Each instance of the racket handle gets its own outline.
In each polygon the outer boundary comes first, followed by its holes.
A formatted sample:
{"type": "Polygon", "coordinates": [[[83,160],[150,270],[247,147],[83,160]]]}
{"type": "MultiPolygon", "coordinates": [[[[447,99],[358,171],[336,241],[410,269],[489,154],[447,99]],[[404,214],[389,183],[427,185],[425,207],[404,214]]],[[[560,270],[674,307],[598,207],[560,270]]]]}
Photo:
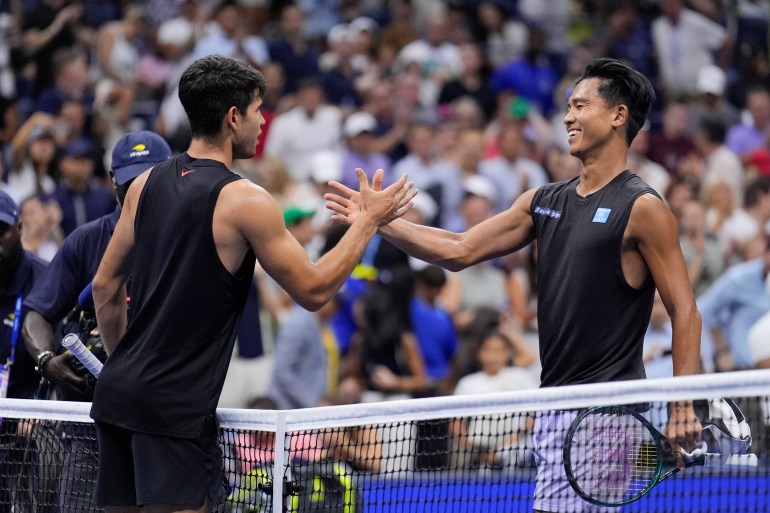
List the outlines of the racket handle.
{"type": "Polygon", "coordinates": [[[748,468],[753,467],[757,467],[758,461],[756,454],[738,454],[726,455],[715,453],[707,453],[705,456],[705,467],[711,468],[734,467],[743,467],[748,468]]]}
{"type": "Polygon", "coordinates": [[[97,378],[98,378],[103,366],[102,362],[98,360],[94,354],[84,345],[76,334],[70,333],[65,336],[62,341],[62,345],[67,349],[97,378]]]}
{"type": "Polygon", "coordinates": [[[692,462],[698,462],[704,459],[707,452],[708,447],[706,441],[701,441],[698,447],[696,447],[693,451],[688,453],[682,448],[681,453],[685,461],[689,463],[692,462]]]}

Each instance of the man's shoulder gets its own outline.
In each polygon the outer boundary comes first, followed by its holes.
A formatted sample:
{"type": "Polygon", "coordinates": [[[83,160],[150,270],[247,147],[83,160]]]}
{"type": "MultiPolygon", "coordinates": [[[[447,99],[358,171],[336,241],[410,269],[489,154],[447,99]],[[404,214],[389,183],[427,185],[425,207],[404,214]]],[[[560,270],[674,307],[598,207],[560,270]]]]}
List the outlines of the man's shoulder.
{"type": "Polygon", "coordinates": [[[69,234],[65,239],[62,246],[73,246],[77,247],[94,239],[98,239],[104,236],[110,236],[116,225],[121,212],[117,209],[110,213],[88,222],[78,227],[69,234]]]}

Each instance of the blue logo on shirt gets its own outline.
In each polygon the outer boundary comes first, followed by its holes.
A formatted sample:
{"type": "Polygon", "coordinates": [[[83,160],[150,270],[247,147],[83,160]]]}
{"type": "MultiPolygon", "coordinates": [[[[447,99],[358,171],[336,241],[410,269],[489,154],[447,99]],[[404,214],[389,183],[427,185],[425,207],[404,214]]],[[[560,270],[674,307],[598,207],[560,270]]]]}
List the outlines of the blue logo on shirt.
{"type": "Polygon", "coordinates": [[[602,224],[606,223],[608,219],[612,209],[606,208],[598,208],[595,214],[592,222],[597,223],[602,223],[602,224]]]}

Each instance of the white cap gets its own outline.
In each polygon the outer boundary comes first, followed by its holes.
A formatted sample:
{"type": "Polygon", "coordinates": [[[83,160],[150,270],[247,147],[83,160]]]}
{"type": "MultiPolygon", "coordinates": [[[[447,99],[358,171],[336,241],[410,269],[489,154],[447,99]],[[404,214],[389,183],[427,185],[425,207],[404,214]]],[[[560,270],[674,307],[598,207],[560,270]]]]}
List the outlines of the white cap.
{"type": "Polygon", "coordinates": [[[429,222],[434,219],[438,212],[438,206],[434,199],[428,193],[420,192],[413,198],[413,209],[422,217],[425,222],[429,222]]]}
{"type": "Polygon", "coordinates": [[[493,201],[496,201],[496,193],[494,185],[489,179],[481,175],[473,175],[464,179],[463,184],[465,192],[477,196],[493,201]]]}
{"type": "Polygon", "coordinates": [[[333,26],[329,31],[327,37],[327,43],[331,45],[347,40],[350,41],[353,37],[353,32],[351,29],[352,27],[345,23],[341,23],[333,26]]]}
{"type": "Polygon", "coordinates": [[[361,16],[354,19],[350,22],[350,29],[355,33],[362,31],[375,32],[378,27],[377,23],[374,19],[365,16],[361,16]]]}
{"type": "Polygon", "coordinates": [[[344,135],[347,137],[353,137],[365,132],[374,132],[377,126],[377,122],[373,115],[366,112],[361,111],[352,114],[345,120],[343,128],[344,135]]]}
{"type": "Polygon", "coordinates": [[[724,93],[726,84],[726,74],[722,69],[714,65],[708,65],[698,70],[696,81],[696,90],[701,93],[709,93],[717,96],[721,96],[724,93]]]}
{"type": "Polygon", "coordinates": [[[313,181],[320,184],[325,184],[330,181],[339,181],[342,177],[342,156],[338,151],[330,150],[322,150],[313,154],[310,160],[310,175],[313,181]]]}

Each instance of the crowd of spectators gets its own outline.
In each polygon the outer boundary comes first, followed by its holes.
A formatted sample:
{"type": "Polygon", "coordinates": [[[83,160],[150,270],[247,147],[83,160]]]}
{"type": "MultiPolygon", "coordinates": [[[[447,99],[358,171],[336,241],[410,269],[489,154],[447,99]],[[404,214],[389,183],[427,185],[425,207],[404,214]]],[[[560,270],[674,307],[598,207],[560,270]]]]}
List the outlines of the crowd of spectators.
{"type": "MultiPolygon", "coordinates": [[[[770,59],[768,55],[769,0],[454,0],[278,1],[256,0],[1,0],[0,5],[0,187],[20,205],[23,248],[48,261],[73,229],[117,208],[108,178],[109,156],[119,137],[133,130],[153,130],[167,140],[174,152],[185,152],[190,135],[176,89],[180,75],[193,60],[212,53],[238,57],[260,69],[268,81],[262,111],[266,121],[254,159],[236,162],[234,170],[270,191],[284,209],[286,225],[314,257],[335,244],[344,228],[331,224],[322,199],[330,179],[356,187],[354,168],[384,169],[387,182],[406,172],[421,191],[409,216],[415,221],[461,232],[508,207],[524,190],[579,175],[581,162],[569,155],[562,119],[574,79],[591,59],[603,55],[627,61],[650,78],[658,95],[652,114],[630,149],[629,167],[661,194],[679,220],[683,253],[704,320],[702,370],[709,372],[770,366],[770,280],[770,143],[770,59]]],[[[226,406],[241,406],[266,395],[280,408],[537,387],[537,323],[536,247],[453,274],[414,260],[377,236],[334,303],[315,315],[302,311],[259,269],[255,269],[255,306],[244,318],[258,335],[233,358],[256,363],[234,368],[234,374],[258,371],[265,379],[227,379],[226,406]],[[494,358],[528,372],[501,372],[494,358]]],[[[670,374],[670,328],[657,307],[644,352],[651,376],[670,374]]]]}

